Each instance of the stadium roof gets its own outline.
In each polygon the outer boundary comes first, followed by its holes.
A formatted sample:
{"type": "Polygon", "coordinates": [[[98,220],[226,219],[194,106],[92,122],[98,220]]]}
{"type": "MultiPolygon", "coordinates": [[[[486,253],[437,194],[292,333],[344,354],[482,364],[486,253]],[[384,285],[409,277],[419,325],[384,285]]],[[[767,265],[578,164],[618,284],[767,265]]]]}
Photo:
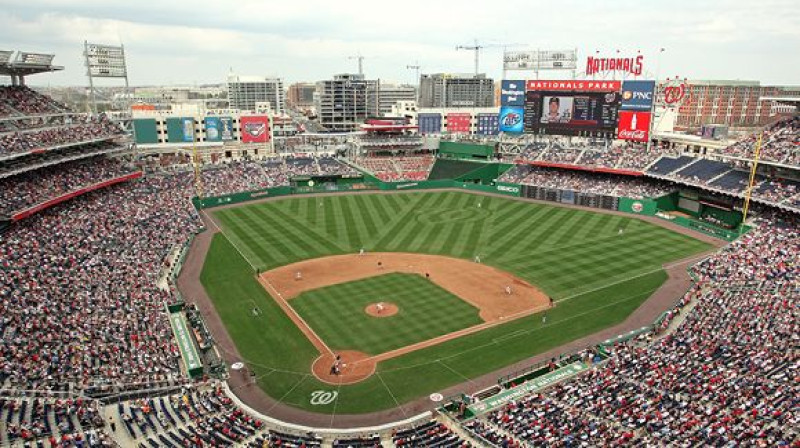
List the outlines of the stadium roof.
{"type": "Polygon", "coordinates": [[[14,58],[15,51],[0,50],[0,75],[15,76],[25,76],[39,73],[63,70],[64,66],[56,66],[51,63],[55,55],[17,51],[14,58]]]}

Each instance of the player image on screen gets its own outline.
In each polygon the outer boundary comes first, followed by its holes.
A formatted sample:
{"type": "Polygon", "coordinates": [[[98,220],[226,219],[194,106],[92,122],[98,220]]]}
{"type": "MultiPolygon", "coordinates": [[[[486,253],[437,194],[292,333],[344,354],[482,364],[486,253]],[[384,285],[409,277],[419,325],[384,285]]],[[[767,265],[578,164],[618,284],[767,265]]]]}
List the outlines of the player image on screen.
{"type": "Polygon", "coordinates": [[[573,97],[567,96],[545,96],[543,102],[545,109],[541,116],[541,123],[568,123],[572,119],[573,113],[573,97]]]}

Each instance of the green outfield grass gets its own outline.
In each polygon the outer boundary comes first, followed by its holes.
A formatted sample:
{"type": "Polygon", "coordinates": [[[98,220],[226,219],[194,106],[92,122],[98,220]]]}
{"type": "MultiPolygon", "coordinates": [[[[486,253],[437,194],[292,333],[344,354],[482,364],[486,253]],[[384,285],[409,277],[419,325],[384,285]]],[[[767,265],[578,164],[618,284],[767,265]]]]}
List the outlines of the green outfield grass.
{"type": "MultiPolygon", "coordinates": [[[[661,265],[712,248],[708,244],[637,219],[509,199],[456,192],[418,192],[412,193],[295,197],[215,211],[213,215],[225,233],[214,236],[201,279],[241,353],[258,375],[259,385],[271,396],[293,406],[326,413],[359,413],[385,409],[500,368],[621,322],[667,279],[661,265]],[[542,323],[542,315],[534,315],[378,364],[377,374],[362,383],[338,388],[339,399],[326,406],[313,406],[308,402],[311,391],[332,389],[308,374],[317,352],[253,277],[252,273],[315,257],[356,252],[362,247],[370,251],[398,251],[445,255],[470,259],[480,254],[482,262],[512,273],[536,285],[557,301],[559,306],[547,312],[547,324],[542,323]],[[249,312],[256,305],[264,312],[255,318],[249,312]]],[[[334,334],[322,336],[327,343],[349,349],[366,337],[362,351],[384,350],[380,346],[408,345],[386,329],[355,328],[352,321],[334,334]],[[332,342],[352,330],[366,336],[332,342]]],[[[322,301],[342,300],[339,290],[325,293],[322,287],[290,302],[311,320],[321,315],[322,301]]],[[[364,306],[356,298],[335,312],[343,318],[364,306]]],[[[317,331],[327,331],[318,323],[309,323],[317,331]]],[[[437,317],[430,325],[441,326],[442,319],[437,317]]],[[[351,287],[360,281],[335,287],[351,287]]],[[[447,314],[454,321],[465,319],[447,314]]]]}
{"type": "Polygon", "coordinates": [[[478,309],[419,275],[392,273],[362,280],[324,287],[306,292],[288,302],[314,330],[331,349],[338,350],[355,350],[374,355],[382,353],[482,323],[478,309]],[[370,317],[363,311],[368,305],[382,301],[389,301],[399,306],[399,312],[395,316],[380,318],[370,317]]]}

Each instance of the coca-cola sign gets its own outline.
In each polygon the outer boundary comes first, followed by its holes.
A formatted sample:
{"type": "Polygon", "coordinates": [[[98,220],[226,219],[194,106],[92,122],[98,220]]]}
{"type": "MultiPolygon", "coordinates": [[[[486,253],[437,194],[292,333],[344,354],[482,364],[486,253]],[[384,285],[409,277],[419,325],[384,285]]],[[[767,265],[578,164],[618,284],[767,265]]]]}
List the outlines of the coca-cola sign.
{"type": "Polygon", "coordinates": [[[618,131],[617,135],[619,139],[633,141],[646,142],[649,138],[649,131],[652,116],[650,112],[624,111],[619,111],[618,131]]]}

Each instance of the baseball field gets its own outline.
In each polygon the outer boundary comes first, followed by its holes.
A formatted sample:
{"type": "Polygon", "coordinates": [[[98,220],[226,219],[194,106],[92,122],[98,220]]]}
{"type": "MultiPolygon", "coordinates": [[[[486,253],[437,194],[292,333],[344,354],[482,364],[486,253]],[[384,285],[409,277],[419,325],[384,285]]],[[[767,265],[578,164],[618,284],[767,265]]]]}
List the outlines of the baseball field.
{"type": "Polygon", "coordinates": [[[210,213],[223,232],[214,235],[200,278],[240,355],[264,391],[279,402],[315,412],[331,414],[355,414],[388,409],[501,368],[621,322],[661,286],[667,277],[662,265],[711,249],[709,244],[635,218],[474,194],[450,191],[383,194],[330,195],[288,198],[216,210],[210,213]],[[328,374],[338,353],[343,354],[340,375],[328,374]],[[321,394],[331,399],[317,400],[321,394]]]}

